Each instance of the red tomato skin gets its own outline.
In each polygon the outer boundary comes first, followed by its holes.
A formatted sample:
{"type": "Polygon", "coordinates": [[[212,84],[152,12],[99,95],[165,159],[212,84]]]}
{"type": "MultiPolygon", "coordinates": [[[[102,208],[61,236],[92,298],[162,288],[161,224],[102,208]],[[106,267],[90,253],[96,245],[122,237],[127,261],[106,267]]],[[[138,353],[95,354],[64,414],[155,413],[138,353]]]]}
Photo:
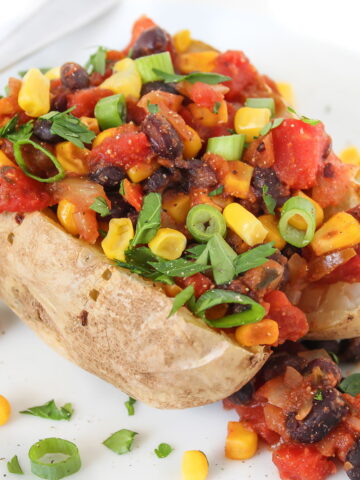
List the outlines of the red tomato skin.
{"type": "Polygon", "coordinates": [[[0,168],[0,213],[5,212],[28,212],[39,211],[53,204],[51,195],[47,192],[44,184],[36,181],[25,175],[19,167],[5,166],[0,168]]]}
{"type": "Polygon", "coordinates": [[[143,201],[143,192],[142,187],[140,184],[136,184],[132,183],[127,179],[125,179],[123,184],[124,186],[124,199],[131,205],[139,212],[141,209],[143,201]]]}
{"type": "Polygon", "coordinates": [[[275,159],[274,167],[275,171],[281,180],[290,187],[296,189],[307,189],[313,187],[316,183],[316,179],[328,141],[328,137],[326,134],[322,123],[311,125],[297,119],[286,119],[277,128],[272,129],[273,144],[275,159]]]}
{"type": "Polygon", "coordinates": [[[320,283],[327,284],[332,284],[337,282],[356,283],[360,282],[360,255],[356,255],[342,265],[341,265],[334,270],[323,278],[320,283]]]}
{"type": "Polygon", "coordinates": [[[110,89],[105,89],[94,87],[96,88],[91,88],[79,90],[69,94],[67,98],[67,107],[70,108],[75,106],[75,109],[71,112],[74,116],[79,117],[83,116],[92,117],[94,116],[94,109],[96,104],[100,99],[114,94],[110,89]]]}
{"type": "Polygon", "coordinates": [[[273,461],[277,467],[282,480],[324,480],[327,476],[336,472],[336,467],[334,463],[319,453],[314,446],[307,446],[300,444],[281,444],[273,453],[273,461]]]}
{"type": "Polygon", "coordinates": [[[216,102],[221,102],[223,99],[223,95],[220,93],[214,90],[211,86],[201,82],[195,82],[192,86],[190,92],[190,97],[193,102],[200,106],[208,108],[213,108],[216,102]]]}
{"type": "Polygon", "coordinates": [[[193,275],[186,278],[178,277],[174,278],[176,282],[180,287],[185,288],[190,285],[193,285],[194,289],[194,293],[196,298],[200,297],[203,294],[210,289],[214,287],[214,286],[210,279],[201,273],[197,273],[193,275]]]}
{"type": "Polygon", "coordinates": [[[279,442],[280,437],[277,433],[273,431],[268,428],[266,423],[263,406],[255,403],[251,403],[247,405],[234,405],[235,409],[239,415],[241,420],[249,423],[252,429],[269,445],[273,445],[279,442]]]}

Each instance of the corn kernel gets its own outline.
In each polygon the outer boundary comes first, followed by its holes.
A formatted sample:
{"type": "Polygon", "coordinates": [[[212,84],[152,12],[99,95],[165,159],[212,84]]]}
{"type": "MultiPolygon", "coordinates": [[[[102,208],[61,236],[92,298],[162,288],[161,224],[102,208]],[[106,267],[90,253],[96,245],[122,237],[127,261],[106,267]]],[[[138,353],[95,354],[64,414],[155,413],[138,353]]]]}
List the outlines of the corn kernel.
{"type": "Polygon", "coordinates": [[[246,199],[248,195],[250,188],[251,179],[253,174],[254,168],[247,164],[243,162],[239,161],[229,161],[230,172],[225,175],[224,182],[224,191],[228,194],[242,199],[246,199]]]}
{"type": "Polygon", "coordinates": [[[177,296],[182,290],[182,288],[175,284],[170,285],[166,284],[163,284],[162,286],[163,290],[167,296],[173,298],[177,296]]]}
{"type": "Polygon", "coordinates": [[[263,215],[257,218],[268,231],[268,233],[265,239],[268,242],[274,242],[274,246],[280,250],[286,246],[286,242],[281,235],[278,228],[278,221],[274,215],[267,214],[269,215],[263,215]]]}
{"type": "Polygon", "coordinates": [[[360,242],[360,224],[351,214],[344,212],[339,212],[334,215],[328,220],[317,230],[311,243],[311,246],[317,256],[322,255],[338,249],[341,249],[354,246],[360,242]]]}
{"type": "Polygon", "coordinates": [[[256,433],[251,430],[244,424],[240,422],[228,422],[228,433],[226,441],[225,454],[227,458],[237,460],[245,460],[253,457],[257,451],[258,445],[258,437],[256,433]]]}
{"type": "Polygon", "coordinates": [[[156,255],[167,260],[175,260],[181,256],[186,247],[187,240],[184,234],[183,235],[180,231],[169,228],[160,228],[153,239],[149,243],[148,245],[151,251],[156,255]]]}
{"type": "Polygon", "coordinates": [[[76,213],[76,206],[72,203],[66,200],[67,199],[62,199],[59,203],[57,209],[57,217],[60,223],[64,228],[67,232],[73,235],[78,235],[79,231],[74,217],[74,213],[76,213]]]}
{"type": "Polygon", "coordinates": [[[191,43],[191,32],[187,28],[176,33],[173,37],[173,42],[174,46],[178,53],[182,53],[184,52],[190,47],[191,43]]]}
{"type": "Polygon", "coordinates": [[[191,133],[191,139],[189,140],[184,140],[183,145],[184,145],[183,154],[183,155],[185,159],[191,159],[196,157],[202,146],[202,141],[198,133],[191,127],[187,126],[188,129],[191,133]]]}
{"type": "Polygon", "coordinates": [[[360,153],[358,149],[354,146],[350,146],[342,151],[339,156],[343,163],[359,166],[360,166],[360,153]]]}
{"type": "Polygon", "coordinates": [[[178,58],[178,65],[181,72],[187,74],[193,72],[193,71],[210,72],[215,68],[215,61],[219,54],[219,53],[213,50],[208,50],[206,51],[192,52],[180,54],[178,58]]]}
{"type": "Polygon", "coordinates": [[[191,206],[190,195],[180,192],[172,192],[168,191],[163,195],[163,199],[162,204],[164,211],[168,213],[176,223],[185,223],[187,215],[191,206]]]}
{"type": "Polygon", "coordinates": [[[184,452],[182,459],[182,464],[181,468],[182,472],[182,480],[206,480],[208,473],[209,468],[208,461],[206,455],[202,452],[197,450],[193,450],[184,452]]]}
{"type": "Polygon", "coordinates": [[[15,163],[10,160],[4,152],[0,150],[0,167],[9,166],[14,167],[16,166],[15,163]]]}
{"type": "Polygon", "coordinates": [[[127,174],[130,179],[133,183],[138,183],[144,180],[157,170],[158,166],[155,162],[153,163],[148,163],[136,164],[132,167],[127,170],[127,174]]]}
{"type": "Polygon", "coordinates": [[[244,242],[250,246],[253,246],[263,242],[268,234],[268,231],[256,217],[241,205],[237,203],[232,203],[225,207],[223,213],[227,226],[237,234],[244,242]]]}
{"type": "Polygon", "coordinates": [[[98,121],[96,118],[83,116],[79,118],[81,122],[88,127],[88,129],[92,131],[97,135],[99,134],[100,130],[99,126],[98,121]]]}
{"type": "Polygon", "coordinates": [[[115,127],[114,127],[105,130],[98,134],[93,141],[92,147],[94,148],[98,146],[107,138],[115,136],[117,132],[117,128],[115,127]]]}
{"type": "Polygon", "coordinates": [[[280,93],[280,94],[283,98],[290,106],[294,106],[295,104],[295,100],[294,93],[292,85],[288,83],[278,82],[277,81],[276,85],[280,93]]]}
{"type": "Polygon", "coordinates": [[[7,423],[10,417],[11,413],[11,407],[9,402],[4,396],[0,395],[0,426],[1,426],[7,423]]]}
{"type": "Polygon", "coordinates": [[[50,80],[41,73],[39,69],[32,68],[24,76],[18,97],[18,104],[25,112],[25,113],[31,117],[38,117],[49,112],[50,108],[50,80]]]}
{"type": "Polygon", "coordinates": [[[70,142],[61,142],[56,145],[55,150],[55,154],[58,160],[61,164],[66,172],[75,173],[79,175],[86,175],[89,171],[88,167],[86,163],[86,158],[89,153],[89,149],[82,149],[78,147],[70,142]]]}
{"type": "Polygon", "coordinates": [[[132,223],[129,218],[114,218],[110,220],[108,233],[101,243],[103,250],[106,256],[111,259],[116,259],[121,261],[125,261],[125,252],[128,247],[131,240],[134,236],[134,231],[132,223]]]}
{"type": "MultiPolygon", "coordinates": [[[[295,193],[296,196],[299,196],[308,200],[312,203],[315,209],[315,213],[316,225],[317,229],[323,222],[324,218],[324,213],[322,207],[314,200],[310,197],[305,194],[301,191],[295,193]]],[[[297,214],[290,218],[289,223],[292,226],[300,230],[307,230],[307,224],[301,216],[297,214]]]]}
{"type": "Polygon", "coordinates": [[[234,121],[234,125],[235,131],[239,134],[246,134],[246,142],[251,142],[253,138],[259,136],[260,132],[265,125],[270,122],[271,114],[271,110],[267,108],[261,108],[243,107],[236,111],[234,121]]]}
{"type": "Polygon", "coordinates": [[[58,66],[50,69],[44,74],[47,79],[52,80],[59,79],[61,75],[60,70],[60,68],[62,67],[58,66]]]}
{"type": "Polygon", "coordinates": [[[238,343],[243,346],[250,347],[260,345],[272,345],[278,341],[279,335],[279,329],[278,324],[276,321],[269,319],[264,319],[257,323],[250,324],[244,325],[237,327],[235,333],[235,337],[238,343]]]}
{"type": "Polygon", "coordinates": [[[116,94],[123,93],[126,99],[132,98],[136,100],[139,100],[142,83],[140,75],[133,60],[129,58],[125,58],[115,63],[114,68],[114,73],[101,84],[100,88],[108,89],[112,90],[116,94]]]}

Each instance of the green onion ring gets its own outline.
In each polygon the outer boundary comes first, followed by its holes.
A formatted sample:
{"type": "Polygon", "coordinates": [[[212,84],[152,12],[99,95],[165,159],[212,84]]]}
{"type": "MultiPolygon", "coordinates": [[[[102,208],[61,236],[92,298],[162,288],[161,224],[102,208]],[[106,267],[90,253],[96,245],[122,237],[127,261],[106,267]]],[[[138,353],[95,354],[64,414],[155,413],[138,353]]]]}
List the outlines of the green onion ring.
{"type": "Polygon", "coordinates": [[[263,319],[266,313],[264,307],[247,296],[232,291],[216,289],[212,289],[203,294],[197,301],[195,305],[194,313],[204,319],[208,325],[218,328],[229,328],[252,323],[256,323],[263,319]],[[205,316],[205,311],[210,308],[225,303],[231,303],[240,304],[246,306],[250,306],[250,308],[242,312],[229,315],[217,320],[207,320],[205,316]]]}
{"type": "Polygon", "coordinates": [[[299,196],[295,196],[286,201],[282,209],[279,224],[279,230],[282,237],[290,244],[296,247],[300,248],[304,247],[310,243],[314,237],[316,226],[316,215],[315,208],[312,203],[308,200],[299,196]],[[295,215],[300,215],[306,223],[307,227],[305,232],[294,227],[289,224],[289,220],[295,215]]]}
{"type": "Polygon", "coordinates": [[[32,473],[38,476],[38,477],[50,480],[57,480],[75,473],[81,468],[81,462],[79,452],[77,446],[72,442],[59,438],[46,438],[32,445],[28,454],[30,460],[32,473]],[[49,461],[47,462],[41,459],[46,455],[50,455],[52,454],[60,454],[68,457],[63,460],[52,463],[49,461]]]}
{"type": "Polygon", "coordinates": [[[94,110],[95,116],[98,121],[101,130],[104,130],[122,125],[126,118],[126,107],[125,96],[122,94],[111,95],[111,96],[100,99],[97,103],[94,110]]]}
{"type": "Polygon", "coordinates": [[[213,206],[206,204],[200,204],[191,208],[191,209],[188,213],[186,221],[186,227],[195,239],[200,242],[207,242],[214,234],[219,233],[223,238],[226,233],[226,223],[222,214],[213,206]]]}
{"type": "Polygon", "coordinates": [[[16,142],[13,146],[15,159],[18,165],[27,176],[30,177],[39,182],[46,183],[51,183],[59,181],[65,177],[65,170],[61,164],[53,154],[38,144],[29,139],[24,139],[16,142]],[[52,177],[46,178],[42,178],[32,174],[29,170],[23,158],[21,150],[21,146],[26,144],[30,144],[36,149],[42,152],[50,159],[57,169],[58,173],[52,177]]]}

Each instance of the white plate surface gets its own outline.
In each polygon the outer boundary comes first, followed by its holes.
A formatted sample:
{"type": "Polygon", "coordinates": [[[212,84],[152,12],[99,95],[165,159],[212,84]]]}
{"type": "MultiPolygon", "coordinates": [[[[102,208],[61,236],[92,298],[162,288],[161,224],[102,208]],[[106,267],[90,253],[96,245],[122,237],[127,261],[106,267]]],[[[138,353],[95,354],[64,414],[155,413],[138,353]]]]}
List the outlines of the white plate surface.
{"type": "MultiPolygon", "coordinates": [[[[6,460],[17,454],[26,473],[25,478],[31,478],[27,455],[28,448],[40,438],[59,436],[75,442],[80,450],[84,468],[71,478],[75,480],[139,480],[180,480],[180,457],[185,449],[198,449],[206,452],[210,463],[209,480],[278,480],[278,474],[265,447],[251,461],[239,462],[226,460],[223,453],[227,421],[237,419],[235,412],[225,412],[219,404],[182,411],[159,411],[137,403],[135,417],[129,417],[123,404],[127,397],[113,387],[73,365],[49,349],[8,310],[0,305],[0,392],[10,400],[13,410],[11,421],[0,429],[0,476],[7,474],[6,460]],[[76,411],[71,422],[55,422],[18,414],[19,410],[43,403],[53,397],[59,404],[73,402],[76,411]],[[117,456],[100,444],[108,435],[122,428],[128,428],[138,432],[133,451],[125,456],[117,456]],[[176,450],[166,459],[158,459],[152,451],[161,442],[170,443],[176,450]]],[[[250,10],[210,3],[189,1],[130,1],[121,3],[116,10],[83,29],[48,47],[0,76],[0,85],[4,85],[9,74],[33,66],[53,66],[69,60],[84,62],[97,44],[119,49],[127,43],[131,24],[141,13],[147,13],[171,33],[183,28],[190,28],[194,37],[202,39],[222,49],[243,49],[259,69],[277,80],[288,81],[294,84],[299,112],[310,117],[322,119],[333,138],[336,151],[351,143],[360,144],[359,100],[360,62],[356,54],[294,34],[276,21],[250,10]]],[[[332,478],[339,480],[347,476],[342,472],[332,478]]]]}

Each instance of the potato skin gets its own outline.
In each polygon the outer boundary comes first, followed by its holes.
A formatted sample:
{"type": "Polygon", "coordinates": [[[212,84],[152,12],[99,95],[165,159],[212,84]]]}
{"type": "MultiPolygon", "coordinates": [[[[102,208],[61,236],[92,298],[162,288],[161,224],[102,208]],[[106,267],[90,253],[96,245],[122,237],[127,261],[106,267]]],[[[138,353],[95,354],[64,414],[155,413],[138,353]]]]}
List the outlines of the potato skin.
{"type": "Polygon", "coordinates": [[[207,404],[227,397],[249,381],[261,367],[269,356],[268,350],[261,347],[246,349],[232,342],[229,338],[210,329],[185,309],[167,319],[173,301],[147,281],[111,264],[99,250],[67,234],[50,216],[37,212],[25,215],[20,224],[15,221],[16,214],[0,214],[0,247],[2,254],[0,265],[0,296],[8,306],[53,348],[83,368],[106,380],[130,395],[152,406],[160,408],[184,408],[207,404]]]}

